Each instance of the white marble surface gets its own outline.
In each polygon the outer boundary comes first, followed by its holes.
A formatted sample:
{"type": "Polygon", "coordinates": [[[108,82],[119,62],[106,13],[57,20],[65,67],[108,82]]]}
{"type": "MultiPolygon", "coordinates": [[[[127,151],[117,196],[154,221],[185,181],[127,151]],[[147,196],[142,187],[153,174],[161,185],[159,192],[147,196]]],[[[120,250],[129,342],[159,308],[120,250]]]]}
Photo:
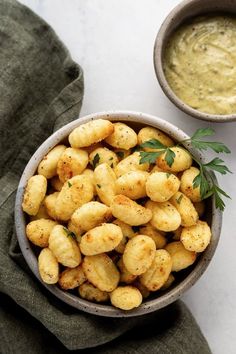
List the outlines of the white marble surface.
{"type": "MultiPolygon", "coordinates": [[[[21,0],[49,23],[68,47],[74,59],[83,66],[85,77],[85,95],[81,115],[103,110],[116,109],[128,109],[146,112],[162,117],[177,125],[190,134],[198,127],[212,126],[216,131],[216,137],[228,144],[233,153],[225,158],[232,171],[236,172],[235,152],[236,148],[236,123],[220,124],[210,124],[196,120],[185,115],[172,105],[164,95],[157,82],[154,72],[152,57],[153,45],[156,34],[163,20],[170,10],[180,1],[178,0],[54,0],[21,0]]],[[[236,234],[233,224],[236,219],[236,198],[235,175],[231,175],[219,179],[222,186],[232,197],[232,201],[227,201],[227,206],[224,216],[223,229],[219,246],[212,262],[205,274],[191,290],[184,296],[184,300],[192,311],[207,339],[214,354],[236,354],[236,308],[235,304],[236,292],[236,234]]]]}

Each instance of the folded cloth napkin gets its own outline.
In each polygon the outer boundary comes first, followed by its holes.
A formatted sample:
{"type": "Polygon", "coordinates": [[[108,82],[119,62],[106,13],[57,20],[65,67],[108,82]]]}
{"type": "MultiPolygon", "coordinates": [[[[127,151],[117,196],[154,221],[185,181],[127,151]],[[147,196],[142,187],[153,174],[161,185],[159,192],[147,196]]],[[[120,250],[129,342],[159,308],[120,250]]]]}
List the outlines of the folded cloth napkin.
{"type": "Polygon", "coordinates": [[[0,89],[0,126],[1,148],[0,171],[0,287],[0,325],[1,331],[0,352],[4,354],[65,353],[73,352],[110,353],[166,353],[205,354],[210,353],[209,347],[193,317],[183,303],[177,302],[158,312],[136,318],[122,319],[102,318],[79,311],[63,303],[47,291],[32,274],[21,253],[15,236],[13,213],[16,189],[22,172],[29,158],[41,143],[56,129],[78,117],[83,97],[83,75],[80,66],[73,61],[66,49],[49,26],[26,7],[13,0],[0,0],[0,70],[1,74],[0,89]]]}

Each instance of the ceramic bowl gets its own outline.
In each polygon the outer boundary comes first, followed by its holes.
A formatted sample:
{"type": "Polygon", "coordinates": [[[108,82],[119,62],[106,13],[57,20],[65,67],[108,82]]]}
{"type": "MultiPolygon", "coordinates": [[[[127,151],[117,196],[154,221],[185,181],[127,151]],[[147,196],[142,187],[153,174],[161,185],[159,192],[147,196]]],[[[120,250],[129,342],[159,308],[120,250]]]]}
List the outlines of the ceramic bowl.
{"type": "MultiPolygon", "coordinates": [[[[144,126],[151,126],[160,129],[177,141],[189,138],[184,132],[175,126],[157,117],[141,113],[125,111],[114,112],[97,113],[76,120],[66,125],[57,131],[46,140],[38,149],[29,161],[22,175],[17,191],[15,207],[15,226],[20,247],[24,257],[30,268],[39,281],[42,282],[38,270],[37,258],[33,249],[32,245],[28,240],[25,233],[25,229],[27,218],[23,211],[21,206],[25,187],[29,178],[36,173],[38,164],[47,153],[56,145],[65,139],[74,128],[93,119],[107,119],[113,122],[118,121],[126,122],[135,129],[139,129],[144,126]]],[[[211,226],[212,236],[211,242],[207,248],[198,258],[195,264],[184,271],[182,271],[175,284],[167,290],[153,293],[152,297],[145,300],[141,306],[136,309],[129,311],[123,311],[115,308],[110,305],[106,305],[98,304],[86,301],[71,293],[63,291],[56,285],[49,285],[42,283],[50,292],[66,303],[78,309],[97,315],[111,317],[126,317],[142,315],[162,308],[173,302],[177,299],[199,279],[206,269],[214,254],[219,239],[222,220],[221,212],[215,208],[213,199],[208,199],[207,212],[206,219],[211,226]]],[[[191,151],[191,153],[200,158],[197,152],[189,146],[184,146],[191,151]]]]}
{"type": "Polygon", "coordinates": [[[185,0],[175,7],[166,18],[161,27],[156,37],[154,49],[154,56],[153,56],[156,75],[160,85],[167,97],[180,109],[184,112],[196,118],[203,120],[217,122],[223,122],[236,121],[236,114],[226,115],[215,115],[201,112],[192,108],[186,104],[180,99],[178,98],[169,85],[165,77],[163,69],[163,56],[166,44],[169,38],[176,28],[180,26],[184,22],[196,16],[205,14],[221,12],[222,13],[236,14],[236,0],[185,0]]]}

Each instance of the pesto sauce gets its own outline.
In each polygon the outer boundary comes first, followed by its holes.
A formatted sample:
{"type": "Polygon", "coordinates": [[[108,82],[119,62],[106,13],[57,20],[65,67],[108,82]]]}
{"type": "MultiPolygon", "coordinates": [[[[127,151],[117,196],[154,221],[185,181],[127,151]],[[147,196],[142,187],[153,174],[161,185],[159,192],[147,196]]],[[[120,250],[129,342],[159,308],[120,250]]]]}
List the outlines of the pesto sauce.
{"type": "Polygon", "coordinates": [[[180,26],[170,38],[165,49],[163,61],[164,72],[167,80],[170,86],[177,96],[185,103],[195,109],[206,113],[223,115],[236,113],[236,17],[225,15],[214,15],[210,16],[198,16],[191,21],[180,26]]]}

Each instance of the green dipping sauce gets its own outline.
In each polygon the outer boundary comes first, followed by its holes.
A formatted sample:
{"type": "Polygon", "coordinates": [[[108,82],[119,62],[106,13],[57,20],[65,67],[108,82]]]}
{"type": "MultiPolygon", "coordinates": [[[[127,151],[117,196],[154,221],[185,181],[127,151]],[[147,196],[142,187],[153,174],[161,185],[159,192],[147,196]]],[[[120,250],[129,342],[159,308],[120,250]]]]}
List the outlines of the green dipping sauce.
{"type": "Polygon", "coordinates": [[[177,96],[185,103],[195,109],[210,114],[224,115],[236,113],[236,17],[225,15],[213,15],[211,16],[199,16],[179,27],[170,38],[165,49],[163,61],[164,72],[167,80],[170,86],[177,96]]]}

